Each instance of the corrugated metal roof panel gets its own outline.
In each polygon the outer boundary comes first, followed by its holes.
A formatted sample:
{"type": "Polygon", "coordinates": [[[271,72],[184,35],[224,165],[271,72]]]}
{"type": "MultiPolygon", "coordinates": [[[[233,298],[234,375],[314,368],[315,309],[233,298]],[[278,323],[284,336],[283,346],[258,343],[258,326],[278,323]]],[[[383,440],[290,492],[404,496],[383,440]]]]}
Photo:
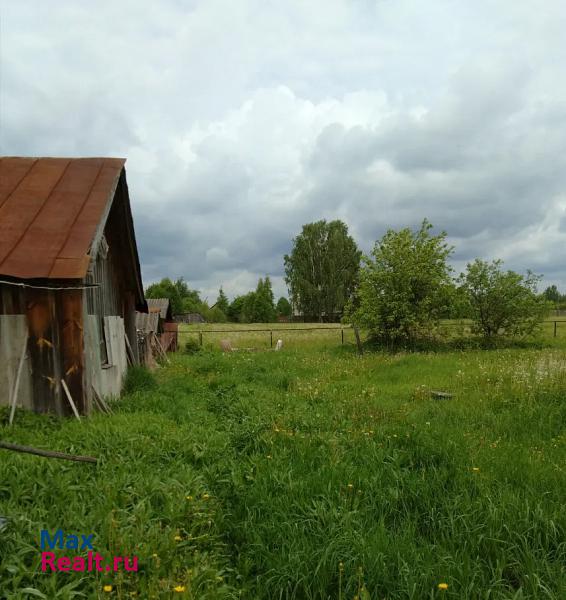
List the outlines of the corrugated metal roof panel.
{"type": "Polygon", "coordinates": [[[86,274],[89,262],[89,249],[98,226],[108,204],[112,199],[126,159],[100,158],[75,159],[63,158],[35,158],[1,157],[0,162],[0,274],[21,278],[43,278],[82,279],[86,274]]]}
{"type": "Polygon", "coordinates": [[[169,298],[160,298],[154,299],[148,298],[146,299],[150,312],[154,309],[158,309],[162,319],[167,319],[167,315],[169,307],[169,298]]]}

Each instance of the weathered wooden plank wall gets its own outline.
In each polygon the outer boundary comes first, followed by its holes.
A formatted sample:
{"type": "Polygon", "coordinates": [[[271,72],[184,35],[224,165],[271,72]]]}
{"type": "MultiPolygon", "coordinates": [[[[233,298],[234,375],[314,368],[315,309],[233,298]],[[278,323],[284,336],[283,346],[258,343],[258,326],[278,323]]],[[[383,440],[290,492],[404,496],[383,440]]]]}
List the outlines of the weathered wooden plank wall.
{"type": "MultiPolygon", "coordinates": [[[[22,348],[28,334],[28,328],[25,315],[0,315],[0,404],[8,404],[16,376],[22,348]]],[[[26,356],[20,378],[18,396],[18,406],[30,409],[33,407],[32,398],[31,369],[29,358],[26,351],[26,356]]]]}
{"type": "Polygon", "coordinates": [[[100,359],[99,344],[99,336],[96,315],[86,315],[85,322],[84,340],[85,344],[86,380],[88,386],[93,385],[99,394],[104,397],[119,396],[127,368],[127,363],[125,341],[124,321],[121,317],[111,316],[103,318],[107,335],[106,343],[108,348],[109,364],[103,366],[100,359]]]}

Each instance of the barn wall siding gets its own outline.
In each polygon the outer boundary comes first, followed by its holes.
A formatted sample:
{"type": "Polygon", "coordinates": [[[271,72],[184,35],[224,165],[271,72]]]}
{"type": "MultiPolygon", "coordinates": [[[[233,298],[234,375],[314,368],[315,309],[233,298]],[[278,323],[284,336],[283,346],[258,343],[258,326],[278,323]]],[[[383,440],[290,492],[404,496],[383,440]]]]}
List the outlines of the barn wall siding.
{"type": "Polygon", "coordinates": [[[100,344],[97,321],[97,316],[87,314],[85,322],[85,356],[87,368],[86,379],[88,388],[93,385],[100,396],[107,397],[116,397],[120,395],[127,367],[125,340],[124,320],[120,317],[113,316],[105,317],[104,320],[110,365],[104,367],[101,363],[99,349],[100,344]]]}
{"type": "MultiPolygon", "coordinates": [[[[0,404],[8,404],[10,396],[16,377],[23,344],[27,343],[28,329],[25,315],[0,315],[0,404]]],[[[33,409],[32,394],[32,385],[30,361],[27,350],[20,378],[17,406],[29,409],[33,409]]]]}

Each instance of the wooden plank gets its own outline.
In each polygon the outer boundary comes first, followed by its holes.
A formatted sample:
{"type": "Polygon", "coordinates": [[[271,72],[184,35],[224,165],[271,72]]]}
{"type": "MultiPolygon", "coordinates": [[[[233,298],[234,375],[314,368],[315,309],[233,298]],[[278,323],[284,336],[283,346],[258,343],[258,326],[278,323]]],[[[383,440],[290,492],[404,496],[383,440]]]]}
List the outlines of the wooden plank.
{"type": "Polygon", "coordinates": [[[124,337],[126,345],[126,354],[128,361],[130,365],[134,365],[135,363],[134,354],[130,344],[130,342],[128,338],[126,333],[124,333],[124,337]]]}
{"type": "Polygon", "coordinates": [[[79,413],[70,393],[69,389],[64,379],[61,379],[61,384],[65,392],[65,394],[67,398],[75,416],[80,422],[80,417],[79,413]]]}
{"type": "Polygon", "coordinates": [[[23,365],[25,358],[27,347],[28,337],[26,336],[22,345],[22,350],[18,366],[16,378],[12,391],[10,403],[11,403],[11,407],[9,419],[9,425],[12,425],[15,413],[19,388],[19,384],[23,365]]]}
{"type": "Polygon", "coordinates": [[[0,448],[19,452],[32,454],[44,457],[61,459],[79,462],[97,463],[98,459],[94,457],[79,455],[72,455],[54,451],[40,449],[28,446],[21,445],[3,441],[0,440],[0,448]]]}
{"type": "Polygon", "coordinates": [[[109,414],[112,414],[113,412],[109,405],[106,403],[102,396],[101,396],[93,385],[92,387],[94,395],[94,396],[96,400],[102,408],[103,410],[109,414]]]}

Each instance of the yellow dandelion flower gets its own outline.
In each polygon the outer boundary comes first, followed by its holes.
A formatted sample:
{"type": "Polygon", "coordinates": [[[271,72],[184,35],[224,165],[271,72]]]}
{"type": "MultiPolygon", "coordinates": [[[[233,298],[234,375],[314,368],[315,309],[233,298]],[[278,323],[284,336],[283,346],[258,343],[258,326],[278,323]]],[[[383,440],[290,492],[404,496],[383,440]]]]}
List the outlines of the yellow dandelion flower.
{"type": "Polygon", "coordinates": [[[158,556],[155,552],[154,554],[153,552],[152,557],[157,558],[158,556]]]}
{"type": "Polygon", "coordinates": [[[438,589],[444,591],[448,589],[448,584],[446,583],[439,583],[438,585],[438,589]]]}
{"type": "Polygon", "coordinates": [[[266,458],[268,459],[272,459],[272,455],[267,455],[266,458]]]}
{"type": "Polygon", "coordinates": [[[347,486],[349,489],[353,489],[353,485],[352,483],[348,483],[347,486]]]}
{"type": "Polygon", "coordinates": [[[182,537],[178,535],[177,534],[174,538],[175,541],[181,541],[182,539],[182,537]]]}
{"type": "Polygon", "coordinates": [[[478,472],[480,471],[479,467],[473,467],[472,470],[474,472],[478,472]]]}
{"type": "Polygon", "coordinates": [[[208,493],[204,493],[202,497],[206,500],[210,498],[210,495],[208,493]]]}
{"type": "Polygon", "coordinates": [[[175,592],[180,593],[184,592],[186,590],[185,586],[181,585],[179,585],[174,588],[174,590],[175,592]]]}
{"type": "Polygon", "coordinates": [[[187,497],[186,495],[186,500],[191,501],[193,500],[193,496],[192,495],[188,495],[187,497]]]}
{"type": "Polygon", "coordinates": [[[108,593],[112,592],[113,588],[112,585],[104,585],[103,587],[103,591],[107,593],[108,593]]]}

